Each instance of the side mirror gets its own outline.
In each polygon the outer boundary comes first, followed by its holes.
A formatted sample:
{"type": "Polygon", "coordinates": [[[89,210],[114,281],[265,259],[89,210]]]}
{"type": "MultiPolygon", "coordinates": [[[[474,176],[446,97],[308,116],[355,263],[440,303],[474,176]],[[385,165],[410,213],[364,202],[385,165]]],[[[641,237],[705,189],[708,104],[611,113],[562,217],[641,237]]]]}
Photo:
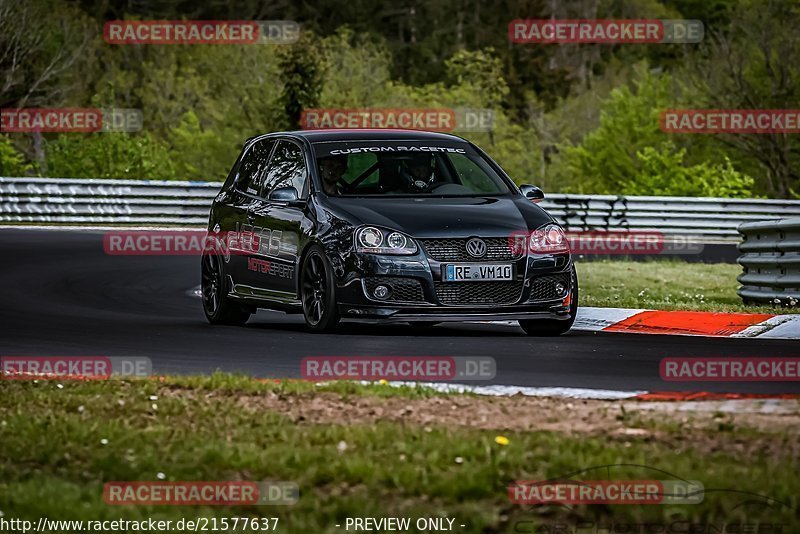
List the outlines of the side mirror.
{"type": "Polygon", "coordinates": [[[537,203],[545,198],[543,191],[538,187],[532,185],[524,184],[519,187],[520,190],[527,199],[533,201],[531,202],[537,203]]]}
{"type": "Polygon", "coordinates": [[[271,201],[285,202],[291,205],[296,205],[300,203],[297,190],[293,187],[279,187],[270,192],[268,199],[271,201]]]}

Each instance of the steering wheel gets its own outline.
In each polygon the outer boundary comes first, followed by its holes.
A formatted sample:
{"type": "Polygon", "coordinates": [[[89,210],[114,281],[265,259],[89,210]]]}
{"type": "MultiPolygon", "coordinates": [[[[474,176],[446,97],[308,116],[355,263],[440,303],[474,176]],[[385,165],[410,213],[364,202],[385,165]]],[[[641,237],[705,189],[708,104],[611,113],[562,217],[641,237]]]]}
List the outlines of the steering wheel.
{"type": "Polygon", "coordinates": [[[426,193],[430,188],[431,184],[425,180],[420,180],[409,177],[409,182],[408,186],[409,190],[415,193],[426,193]]]}

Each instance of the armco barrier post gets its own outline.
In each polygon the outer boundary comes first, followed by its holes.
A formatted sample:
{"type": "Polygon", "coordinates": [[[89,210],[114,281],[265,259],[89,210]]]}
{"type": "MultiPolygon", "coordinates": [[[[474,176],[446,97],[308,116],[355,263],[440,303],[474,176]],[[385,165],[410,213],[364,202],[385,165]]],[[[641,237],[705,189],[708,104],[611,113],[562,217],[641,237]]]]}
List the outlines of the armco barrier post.
{"type": "Polygon", "coordinates": [[[736,278],[742,284],[737,292],[745,303],[768,303],[794,306],[800,304],[800,218],[789,218],[779,220],[739,224],[738,231],[743,237],[737,248],[742,254],[738,259],[738,263],[743,266],[743,273],[736,278]]]}

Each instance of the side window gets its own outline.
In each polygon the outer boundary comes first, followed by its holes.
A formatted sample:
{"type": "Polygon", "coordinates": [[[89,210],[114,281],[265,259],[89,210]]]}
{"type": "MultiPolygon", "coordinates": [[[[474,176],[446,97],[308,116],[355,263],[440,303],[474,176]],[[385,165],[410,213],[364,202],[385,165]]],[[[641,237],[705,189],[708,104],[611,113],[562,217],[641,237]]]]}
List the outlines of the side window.
{"type": "Polygon", "coordinates": [[[295,187],[299,197],[303,195],[304,187],[307,177],[307,171],[302,148],[292,142],[281,140],[278,145],[273,155],[266,173],[264,192],[265,198],[272,190],[282,187],[295,187]]]}
{"type": "Polygon", "coordinates": [[[264,140],[257,141],[249,150],[242,160],[239,170],[239,175],[236,186],[238,190],[254,195],[258,194],[264,179],[265,173],[271,152],[276,142],[273,138],[264,140]]]}
{"type": "Polygon", "coordinates": [[[243,154],[239,153],[241,154],[238,156],[226,178],[222,188],[224,190],[228,190],[236,180],[239,174],[243,158],[243,154]]]}

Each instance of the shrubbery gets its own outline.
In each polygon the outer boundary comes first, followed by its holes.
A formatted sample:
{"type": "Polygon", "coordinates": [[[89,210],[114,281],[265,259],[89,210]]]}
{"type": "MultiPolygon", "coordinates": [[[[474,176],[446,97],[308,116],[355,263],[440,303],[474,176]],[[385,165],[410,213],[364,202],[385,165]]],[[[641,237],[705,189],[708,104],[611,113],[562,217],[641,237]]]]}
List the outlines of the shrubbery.
{"type": "Polygon", "coordinates": [[[176,174],[172,155],[165,145],[148,134],[124,134],[98,133],[86,135],[79,134],[61,135],[54,140],[46,143],[47,165],[45,171],[48,176],[61,177],[82,177],[124,179],[170,179],[179,178],[176,174]]]}
{"type": "Polygon", "coordinates": [[[33,166],[26,162],[24,155],[16,149],[10,138],[0,134],[0,176],[26,176],[31,170],[33,166]]]}

